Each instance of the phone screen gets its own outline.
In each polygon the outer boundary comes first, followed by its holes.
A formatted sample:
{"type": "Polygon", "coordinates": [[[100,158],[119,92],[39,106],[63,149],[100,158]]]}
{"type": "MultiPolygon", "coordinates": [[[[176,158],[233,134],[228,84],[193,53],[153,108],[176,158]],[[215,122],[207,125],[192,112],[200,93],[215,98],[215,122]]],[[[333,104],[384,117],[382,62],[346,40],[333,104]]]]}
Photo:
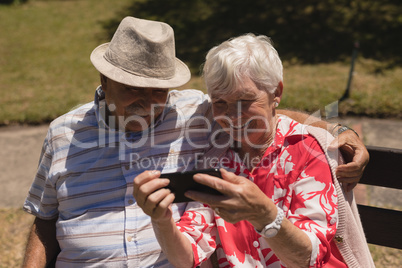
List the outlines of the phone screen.
{"type": "Polygon", "coordinates": [[[203,170],[199,170],[183,172],[179,172],[171,173],[161,174],[160,178],[168,178],[170,181],[169,185],[166,188],[170,189],[175,195],[174,203],[185,202],[190,202],[195,200],[187,198],[184,194],[186,191],[191,190],[212,194],[219,195],[223,195],[219,191],[204,185],[198,183],[193,180],[193,176],[198,173],[202,173],[221,178],[221,174],[219,169],[207,169],[203,170]]]}

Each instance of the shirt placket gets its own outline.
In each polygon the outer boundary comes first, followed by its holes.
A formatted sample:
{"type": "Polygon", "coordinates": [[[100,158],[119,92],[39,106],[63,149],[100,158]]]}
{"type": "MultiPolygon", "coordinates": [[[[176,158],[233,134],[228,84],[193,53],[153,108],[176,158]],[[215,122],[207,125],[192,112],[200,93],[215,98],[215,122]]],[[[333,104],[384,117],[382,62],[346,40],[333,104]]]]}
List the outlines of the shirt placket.
{"type": "MultiPolygon", "coordinates": [[[[126,252],[129,265],[135,267],[140,267],[140,259],[137,257],[141,255],[140,254],[138,246],[137,237],[137,221],[131,219],[137,219],[139,215],[138,214],[141,210],[138,206],[133,195],[133,176],[131,171],[130,154],[133,150],[129,148],[124,148],[124,151],[120,151],[122,158],[121,162],[121,167],[123,175],[126,181],[126,191],[124,199],[125,212],[125,216],[124,220],[125,224],[124,233],[124,240],[126,252]]],[[[121,141],[120,146],[126,146],[124,142],[127,141],[127,136],[124,136],[124,141],[122,137],[120,140],[121,141]]]]}

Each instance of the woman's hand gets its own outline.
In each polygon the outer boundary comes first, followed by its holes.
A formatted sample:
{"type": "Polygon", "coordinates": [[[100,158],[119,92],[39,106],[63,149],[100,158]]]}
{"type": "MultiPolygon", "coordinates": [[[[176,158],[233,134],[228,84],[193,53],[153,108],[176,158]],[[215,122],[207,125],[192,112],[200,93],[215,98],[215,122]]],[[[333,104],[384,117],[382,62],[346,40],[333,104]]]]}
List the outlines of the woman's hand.
{"type": "MultiPolygon", "coordinates": [[[[194,175],[194,180],[200,183],[211,187],[223,193],[225,196],[219,196],[193,191],[186,192],[186,196],[193,199],[210,205],[217,213],[222,218],[226,221],[231,223],[235,223],[241,220],[248,220],[257,230],[261,230],[268,224],[274,221],[277,213],[277,209],[273,201],[266,196],[258,187],[258,186],[246,178],[239,176],[220,168],[223,180],[218,178],[203,174],[198,174],[194,175]]],[[[307,267],[310,262],[312,247],[311,241],[306,234],[284,217],[279,233],[275,237],[269,238],[270,247],[281,260],[290,267],[307,267]],[[298,251],[298,255],[293,253],[298,251]]]]}
{"type": "Polygon", "coordinates": [[[266,196],[255,184],[246,178],[234,174],[223,169],[220,169],[223,180],[218,178],[204,174],[198,174],[194,175],[194,180],[199,183],[206,185],[219,191],[225,195],[221,196],[214,195],[193,191],[186,192],[186,196],[197,201],[208,204],[221,217],[226,221],[231,223],[235,223],[241,220],[248,220],[257,230],[261,230],[265,225],[274,221],[276,216],[277,210],[273,201],[266,196]]]}
{"type": "Polygon", "coordinates": [[[161,221],[169,221],[172,216],[172,212],[170,206],[174,200],[174,194],[168,189],[162,188],[169,184],[169,179],[160,179],[160,171],[145,171],[137,176],[134,180],[134,188],[133,195],[137,202],[138,206],[142,208],[144,212],[152,218],[152,220],[156,222],[161,221]]]}

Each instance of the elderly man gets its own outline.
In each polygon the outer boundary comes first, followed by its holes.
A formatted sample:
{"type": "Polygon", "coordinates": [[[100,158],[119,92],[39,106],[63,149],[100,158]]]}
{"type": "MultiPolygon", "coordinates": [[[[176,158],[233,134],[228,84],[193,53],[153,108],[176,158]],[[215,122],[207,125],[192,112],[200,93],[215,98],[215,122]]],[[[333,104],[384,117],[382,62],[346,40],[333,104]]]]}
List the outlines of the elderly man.
{"type": "MultiPolygon", "coordinates": [[[[36,216],[30,235],[23,267],[44,267],[55,260],[57,267],[90,267],[94,266],[111,267],[170,267],[155,237],[150,218],[138,206],[133,196],[133,179],[145,170],[158,170],[163,173],[195,169],[198,160],[210,146],[211,133],[216,126],[212,119],[209,97],[197,90],[167,91],[187,83],[190,78],[190,72],[186,65],[175,57],[174,36],[172,28],[164,23],[128,17],[123,19],[110,43],[99,46],[91,53],[91,61],[101,74],[101,86],[96,90],[94,102],[86,104],[58,118],[51,123],[45,140],[38,170],[24,206],[26,211],[36,216]]],[[[350,173],[351,181],[356,181],[368,160],[368,153],[352,131],[346,131],[340,140],[340,145],[347,143],[356,159],[353,163],[340,169],[340,177],[347,177],[350,173]]],[[[178,221],[186,207],[186,202],[172,205],[173,218],[178,221]]]]}

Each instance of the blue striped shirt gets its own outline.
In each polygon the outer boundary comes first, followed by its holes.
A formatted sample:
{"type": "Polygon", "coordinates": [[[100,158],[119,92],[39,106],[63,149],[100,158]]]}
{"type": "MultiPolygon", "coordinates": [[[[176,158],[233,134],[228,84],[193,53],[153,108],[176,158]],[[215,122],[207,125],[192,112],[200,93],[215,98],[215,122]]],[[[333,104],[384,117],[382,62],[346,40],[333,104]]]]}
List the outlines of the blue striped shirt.
{"type": "MultiPolygon", "coordinates": [[[[154,124],[146,131],[138,133],[125,133],[109,128],[106,122],[105,101],[101,99],[101,88],[98,88],[95,101],[84,105],[56,119],[51,123],[45,140],[38,170],[24,205],[25,210],[42,219],[57,219],[57,239],[62,249],[57,259],[57,267],[170,267],[155,237],[150,217],[143,213],[133,196],[133,179],[145,170],[159,170],[163,173],[193,169],[196,161],[208,149],[212,122],[211,109],[208,96],[196,90],[170,91],[166,107],[154,124]]],[[[174,220],[178,221],[185,210],[187,203],[179,203],[172,206],[174,220]]]]}

